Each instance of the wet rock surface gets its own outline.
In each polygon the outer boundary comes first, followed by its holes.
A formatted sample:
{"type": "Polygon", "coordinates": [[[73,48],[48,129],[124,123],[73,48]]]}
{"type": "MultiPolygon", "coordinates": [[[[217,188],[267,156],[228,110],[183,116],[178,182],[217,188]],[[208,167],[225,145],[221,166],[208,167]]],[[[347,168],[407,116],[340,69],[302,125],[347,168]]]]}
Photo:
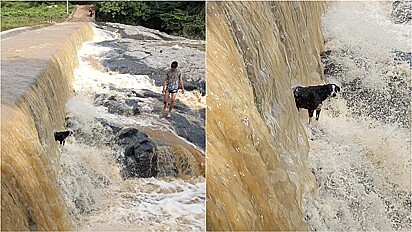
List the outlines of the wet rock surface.
{"type": "Polygon", "coordinates": [[[403,61],[409,64],[412,70],[412,52],[405,52],[397,50],[394,50],[393,52],[394,56],[394,60],[399,62],[403,61]]]}
{"type": "MultiPolygon", "coordinates": [[[[410,116],[411,112],[410,105],[411,98],[410,94],[412,90],[411,85],[407,83],[410,82],[411,52],[393,51],[391,55],[393,60],[388,60],[386,65],[382,74],[385,82],[383,86],[371,86],[367,83],[367,79],[363,76],[356,77],[351,80],[345,80],[342,85],[343,89],[341,96],[347,101],[347,105],[354,117],[360,117],[367,116],[386,123],[394,123],[406,127],[410,127],[410,116]]],[[[371,63],[370,60],[357,56],[351,50],[340,50],[336,51],[326,51],[321,54],[321,59],[324,66],[324,75],[342,80],[346,78],[348,72],[352,71],[348,64],[360,70],[366,75],[371,72],[376,72],[376,67],[378,64],[371,63]],[[335,61],[333,57],[345,57],[349,58],[348,62],[346,66],[335,61]]]]}
{"type": "MultiPolygon", "coordinates": [[[[143,178],[169,176],[200,175],[204,172],[200,164],[205,161],[198,157],[205,148],[205,109],[199,106],[192,108],[185,104],[192,96],[198,100],[199,92],[204,91],[204,41],[194,41],[172,36],[156,31],[140,27],[133,27],[117,24],[105,24],[99,26],[119,34],[112,40],[96,43],[107,51],[92,59],[98,60],[103,69],[98,69],[108,75],[103,81],[96,83],[96,88],[86,88],[91,91],[88,95],[91,105],[96,108],[97,116],[93,113],[85,117],[67,116],[66,121],[66,126],[74,131],[74,136],[77,142],[99,147],[105,146],[110,148],[115,159],[120,165],[122,178],[143,178]],[[178,60],[182,73],[191,74],[189,79],[185,79],[185,89],[189,95],[178,95],[172,113],[172,119],[166,119],[166,113],[163,109],[163,96],[154,85],[161,86],[166,72],[172,60],[178,60]],[[150,128],[152,122],[157,125],[148,130],[148,134],[142,131],[147,120],[150,128]],[[181,138],[197,146],[200,149],[195,149],[181,138]],[[191,89],[197,91],[190,96],[191,89]],[[164,136],[171,136],[180,138],[165,138],[164,136]],[[169,131],[164,135],[161,130],[169,131]],[[176,150],[176,146],[182,147],[176,150]],[[192,149],[198,150],[194,153],[192,149]],[[175,143],[185,144],[184,146],[175,143]]],[[[75,94],[83,95],[81,92],[75,94]]]]}
{"type": "Polygon", "coordinates": [[[392,14],[391,12],[392,21],[396,23],[407,23],[411,21],[412,17],[412,1],[408,0],[404,0],[400,1],[394,1],[392,4],[392,14]]]}
{"type": "Polygon", "coordinates": [[[123,126],[109,121],[103,118],[96,118],[96,121],[100,123],[103,127],[110,129],[112,131],[113,135],[118,133],[122,128],[123,126]]]}
{"type": "MultiPolygon", "coordinates": [[[[150,114],[155,114],[162,118],[167,114],[163,110],[163,95],[144,88],[140,93],[130,89],[123,90],[124,95],[119,95],[117,96],[105,94],[95,94],[94,101],[94,106],[106,106],[108,113],[126,116],[134,116],[139,115],[146,110],[139,108],[144,104],[144,100],[153,99],[159,103],[150,107],[150,114]]],[[[205,150],[205,109],[193,110],[178,99],[176,99],[172,113],[172,119],[168,120],[178,135],[184,138],[205,150]]],[[[106,122],[101,123],[109,126],[109,127],[113,129],[111,125],[106,122]]]]}
{"type": "Polygon", "coordinates": [[[139,115],[141,112],[139,108],[139,101],[134,99],[123,98],[119,98],[115,96],[111,95],[111,96],[104,94],[96,94],[95,97],[94,101],[94,105],[97,106],[101,105],[107,108],[108,112],[112,114],[114,114],[126,116],[132,116],[139,115]]]}
{"type": "Polygon", "coordinates": [[[202,128],[194,123],[186,119],[186,118],[179,114],[175,114],[172,116],[172,120],[171,122],[175,130],[179,136],[187,138],[187,140],[199,146],[204,149],[205,149],[205,132],[204,128],[202,128]]]}
{"type": "Polygon", "coordinates": [[[171,36],[159,31],[137,26],[132,26],[111,23],[99,24],[99,27],[119,33],[120,37],[116,41],[102,42],[101,45],[108,46],[114,50],[111,53],[101,64],[109,70],[121,73],[127,73],[135,75],[147,75],[154,80],[156,85],[159,86],[163,85],[164,78],[171,62],[175,60],[179,62],[179,68],[182,73],[184,80],[184,84],[187,90],[199,90],[203,95],[206,93],[205,74],[205,41],[190,40],[180,37],[171,36]]]}
{"type": "Polygon", "coordinates": [[[134,177],[145,178],[152,177],[156,177],[158,172],[157,157],[154,151],[157,145],[144,133],[134,128],[124,128],[119,131],[116,136],[118,140],[118,144],[124,148],[123,170],[122,174],[124,178],[134,177]]]}

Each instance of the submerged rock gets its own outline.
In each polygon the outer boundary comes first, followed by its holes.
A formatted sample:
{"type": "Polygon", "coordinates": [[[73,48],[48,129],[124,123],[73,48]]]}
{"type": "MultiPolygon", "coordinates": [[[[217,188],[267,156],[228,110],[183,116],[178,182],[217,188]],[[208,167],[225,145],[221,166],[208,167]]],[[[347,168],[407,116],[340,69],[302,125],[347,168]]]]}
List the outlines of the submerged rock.
{"type": "Polygon", "coordinates": [[[392,21],[395,23],[406,23],[412,20],[412,1],[408,0],[403,0],[405,1],[394,1],[392,4],[392,14],[391,12],[392,21]]]}
{"type": "Polygon", "coordinates": [[[412,53],[410,52],[405,52],[397,50],[394,50],[393,53],[395,55],[394,58],[395,61],[403,61],[407,63],[412,69],[412,53]]]}
{"type": "Polygon", "coordinates": [[[320,54],[321,60],[324,66],[324,74],[327,75],[335,76],[337,75],[343,71],[342,65],[333,60],[332,60],[330,56],[332,52],[331,50],[326,50],[328,51],[325,51],[320,54]]]}
{"type": "Polygon", "coordinates": [[[105,107],[107,107],[108,112],[112,114],[122,115],[126,116],[130,116],[137,115],[141,113],[138,103],[140,102],[139,100],[124,98],[116,99],[119,97],[113,96],[114,95],[109,96],[106,94],[96,94],[95,96],[94,105],[96,106],[101,105],[105,107]]]}
{"type": "Polygon", "coordinates": [[[117,134],[122,128],[123,126],[117,124],[109,121],[103,118],[96,118],[95,120],[101,124],[103,126],[107,128],[111,128],[109,129],[114,133],[112,134],[117,134]]]}

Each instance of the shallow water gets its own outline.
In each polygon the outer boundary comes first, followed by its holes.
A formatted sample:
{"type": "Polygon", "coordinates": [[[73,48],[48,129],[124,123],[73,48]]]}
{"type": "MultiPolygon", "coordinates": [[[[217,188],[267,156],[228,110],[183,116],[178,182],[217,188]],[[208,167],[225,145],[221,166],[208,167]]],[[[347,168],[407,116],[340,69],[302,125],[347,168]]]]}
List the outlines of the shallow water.
{"type": "MultiPolygon", "coordinates": [[[[110,55],[112,48],[104,44],[114,43],[119,35],[103,29],[94,28],[95,35],[93,42],[85,43],[79,53],[79,68],[75,71],[74,94],[66,104],[69,121],[69,128],[78,133],[68,139],[65,146],[61,148],[61,159],[62,167],[60,181],[75,230],[157,230],[161,229],[180,230],[205,230],[205,180],[197,170],[198,160],[203,154],[202,149],[176,134],[169,121],[155,113],[155,108],[162,108],[162,103],[154,98],[141,98],[138,104],[142,114],[133,116],[110,114],[105,107],[94,104],[96,94],[108,94],[108,96],[125,97],[132,90],[138,92],[145,89],[161,94],[161,87],[155,86],[153,81],[146,75],[140,75],[122,74],[105,69],[100,63],[110,55]],[[122,126],[129,126],[150,131],[152,138],[162,140],[161,135],[166,134],[171,141],[170,145],[180,146],[180,152],[188,152],[185,157],[190,157],[196,154],[200,157],[188,159],[180,177],[165,177],[133,179],[124,180],[121,175],[122,166],[116,161],[123,156],[121,148],[114,144],[111,132],[95,119],[97,118],[122,126]]],[[[183,101],[192,102],[192,107],[203,108],[205,99],[191,91],[177,97],[183,101]]],[[[168,149],[158,148],[158,157],[169,157],[168,149]]],[[[163,175],[168,175],[167,166],[165,166],[163,175]]],[[[139,99],[129,95],[128,99],[139,99]]],[[[164,159],[164,165],[168,165],[168,161],[164,159]]]]}
{"type": "Polygon", "coordinates": [[[306,195],[306,208],[305,217],[311,230],[374,230],[387,231],[392,230],[409,231],[411,227],[411,133],[410,129],[411,97],[410,66],[404,61],[395,61],[393,51],[410,51],[411,32],[410,24],[394,24],[390,19],[391,2],[344,2],[331,4],[322,19],[327,50],[332,50],[331,59],[342,66],[342,71],[328,77],[329,81],[343,86],[342,92],[338,98],[326,100],[319,121],[309,126],[305,120],[301,120],[310,139],[309,165],[317,178],[318,189],[314,197],[306,195]]]}

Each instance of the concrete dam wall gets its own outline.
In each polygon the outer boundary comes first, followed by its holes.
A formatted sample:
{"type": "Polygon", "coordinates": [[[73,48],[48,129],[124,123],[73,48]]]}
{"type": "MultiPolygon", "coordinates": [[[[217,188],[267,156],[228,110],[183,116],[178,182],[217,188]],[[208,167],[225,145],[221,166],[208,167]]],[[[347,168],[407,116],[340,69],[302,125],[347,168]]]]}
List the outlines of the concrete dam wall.
{"type": "Polygon", "coordinates": [[[313,177],[306,165],[309,146],[306,134],[299,119],[291,89],[295,85],[321,84],[324,80],[323,71],[319,55],[323,50],[323,37],[320,25],[320,16],[323,6],[315,2],[220,2],[207,5],[207,87],[208,91],[207,110],[207,228],[213,230],[307,230],[303,217],[303,205],[302,194],[305,190],[309,191],[315,182],[313,177]]]}
{"type": "Polygon", "coordinates": [[[91,40],[93,36],[93,31],[90,23],[62,23],[50,27],[27,31],[7,38],[2,39],[2,58],[1,89],[2,93],[1,142],[2,161],[1,180],[2,187],[1,224],[2,230],[71,230],[70,218],[58,184],[57,177],[60,168],[58,147],[54,140],[53,131],[65,129],[65,104],[72,90],[71,85],[73,78],[73,73],[77,65],[77,52],[83,42],[91,40]]]}

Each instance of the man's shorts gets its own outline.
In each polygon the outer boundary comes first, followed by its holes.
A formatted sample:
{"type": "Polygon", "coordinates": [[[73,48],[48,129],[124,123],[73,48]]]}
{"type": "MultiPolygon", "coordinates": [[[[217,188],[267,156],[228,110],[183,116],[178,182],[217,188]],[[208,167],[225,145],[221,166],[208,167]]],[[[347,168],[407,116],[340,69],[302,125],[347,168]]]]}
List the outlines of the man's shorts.
{"type": "Polygon", "coordinates": [[[167,92],[173,94],[178,93],[178,89],[167,89],[167,92]]]}

